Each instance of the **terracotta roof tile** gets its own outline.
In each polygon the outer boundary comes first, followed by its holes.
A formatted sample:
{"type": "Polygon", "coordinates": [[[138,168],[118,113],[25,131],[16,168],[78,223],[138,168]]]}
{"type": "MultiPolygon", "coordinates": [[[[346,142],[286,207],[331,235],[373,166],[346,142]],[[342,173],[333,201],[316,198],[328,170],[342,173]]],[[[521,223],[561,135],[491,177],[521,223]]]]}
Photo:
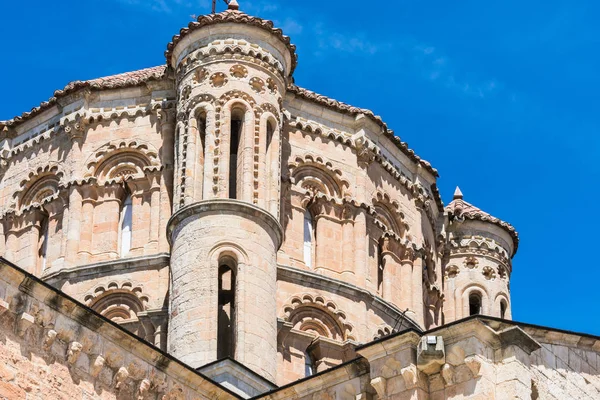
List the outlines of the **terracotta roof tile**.
{"type": "Polygon", "coordinates": [[[519,243],[518,233],[512,225],[489,214],[469,203],[463,200],[461,191],[457,188],[453,201],[448,204],[445,209],[451,218],[455,218],[473,220],[491,223],[500,227],[507,231],[513,240],[514,245],[514,249],[513,253],[516,253],[519,243]]]}
{"type": "Polygon", "coordinates": [[[166,69],[166,65],[154,67],[115,75],[86,81],[74,81],[69,83],[62,89],[55,91],[53,96],[48,101],[42,102],[39,106],[35,107],[30,111],[17,116],[10,120],[4,121],[0,121],[0,131],[5,127],[9,127],[14,126],[36,116],[50,108],[56,104],[58,99],[85,88],[89,88],[99,90],[120,88],[140,85],[151,80],[161,80],[165,75],[166,69]]]}
{"type": "Polygon", "coordinates": [[[178,35],[173,36],[172,40],[168,45],[165,54],[168,64],[170,64],[174,49],[181,40],[190,33],[201,28],[212,25],[222,23],[236,23],[254,26],[269,32],[279,38],[287,47],[292,57],[292,61],[290,75],[292,75],[297,65],[297,61],[296,46],[292,44],[289,37],[283,34],[282,29],[275,28],[272,21],[266,20],[246,14],[237,10],[228,9],[220,13],[204,15],[199,16],[197,20],[190,23],[187,28],[182,28],[178,35]]]}
{"type": "Polygon", "coordinates": [[[414,162],[420,165],[434,176],[439,177],[438,171],[427,161],[420,158],[413,150],[409,148],[407,143],[402,141],[399,137],[395,135],[393,130],[389,129],[386,123],[382,120],[380,116],[375,115],[371,110],[355,107],[327,97],[294,85],[290,85],[287,90],[299,97],[316,103],[323,106],[337,111],[343,113],[352,115],[363,114],[372,120],[382,128],[386,136],[410,159],[414,162]]]}

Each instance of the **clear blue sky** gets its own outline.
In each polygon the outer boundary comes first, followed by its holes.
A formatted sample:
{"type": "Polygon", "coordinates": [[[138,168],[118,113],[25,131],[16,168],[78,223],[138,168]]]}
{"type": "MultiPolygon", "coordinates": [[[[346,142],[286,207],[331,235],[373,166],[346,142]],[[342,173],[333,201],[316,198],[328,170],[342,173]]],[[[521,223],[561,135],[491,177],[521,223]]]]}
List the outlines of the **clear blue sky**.
{"type": "MultiPolygon", "coordinates": [[[[421,156],[440,170],[439,184],[444,201],[449,202],[457,183],[468,201],[513,224],[520,233],[521,243],[511,280],[513,311],[515,320],[600,335],[600,262],[596,253],[600,186],[600,102],[597,97],[600,90],[600,4],[596,1],[514,0],[408,1],[239,0],[242,10],[274,21],[298,44],[299,66],[295,74],[297,84],[345,102],[374,110],[421,156]]],[[[84,80],[165,63],[163,53],[172,35],[191,20],[191,15],[210,12],[210,0],[34,0],[26,1],[1,1],[0,58],[2,97],[0,101],[0,119],[8,119],[39,104],[72,80],[84,80]]]]}

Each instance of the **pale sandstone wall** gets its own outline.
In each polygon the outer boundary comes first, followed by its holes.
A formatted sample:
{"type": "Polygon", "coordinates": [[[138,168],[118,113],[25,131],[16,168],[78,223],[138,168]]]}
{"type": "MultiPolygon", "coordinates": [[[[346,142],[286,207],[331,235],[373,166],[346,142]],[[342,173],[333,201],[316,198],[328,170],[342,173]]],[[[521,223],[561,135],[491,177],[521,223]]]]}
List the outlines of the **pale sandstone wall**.
{"type": "Polygon", "coordinates": [[[0,266],[0,397],[10,399],[140,399],[144,400],[165,399],[207,399],[212,398],[233,399],[237,397],[205,379],[192,370],[116,327],[70,299],[42,284],[38,280],[2,262],[0,266]]]}

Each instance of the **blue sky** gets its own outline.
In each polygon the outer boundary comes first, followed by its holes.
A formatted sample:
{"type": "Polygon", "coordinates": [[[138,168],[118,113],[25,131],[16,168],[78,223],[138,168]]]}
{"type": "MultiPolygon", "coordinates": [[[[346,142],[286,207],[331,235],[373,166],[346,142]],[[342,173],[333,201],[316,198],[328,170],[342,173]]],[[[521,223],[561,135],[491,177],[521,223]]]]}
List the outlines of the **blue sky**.
{"type": "MultiPolygon", "coordinates": [[[[515,261],[511,285],[515,320],[600,335],[600,263],[595,252],[600,188],[600,100],[600,26],[600,3],[591,0],[569,1],[544,0],[514,1],[406,1],[239,0],[242,10],[275,21],[298,47],[299,66],[295,74],[296,84],[345,102],[374,110],[421,156],[440,170],[439,184],[444,201],[449,202],[456,185],[460,185],[467,201],[515,225],[522,239],[515,261]]],[[[0,26],[0,82],[4,92],[0,105],[0,119],[8,119],[39,104],[72,80],[83,80],[163,64],[166,44],[194,15],[210,11],[210,0],[73,0],[53,1],[31,0],[24,2],[3,1],[0,7],[3,20],[0,26]]]]}

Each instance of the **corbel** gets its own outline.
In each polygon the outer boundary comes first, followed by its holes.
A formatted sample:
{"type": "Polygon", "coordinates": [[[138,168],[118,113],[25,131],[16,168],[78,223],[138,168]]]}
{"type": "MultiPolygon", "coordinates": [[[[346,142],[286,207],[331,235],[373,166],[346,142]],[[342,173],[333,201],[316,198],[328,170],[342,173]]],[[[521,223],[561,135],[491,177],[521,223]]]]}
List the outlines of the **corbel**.
{"type": "Polygon", "coordinates": [[[478,377],[482,375],[480,371],[482,364],[480,358],[474,355],[465,358],[465,363],[470,370],[474,377],[478,377]]]}
{"type": "Polygon", "coordinates": [[[97,355],[93,361],[91,362],[90,369],[90,375],[95,378],[98,377],[98,376],[104,367],[105,365],[105,359],[101,355],[97,355]]]}
{"type": "Polygon", "coordinates": [[[381,399],[385,399],[386,397],[386,393],[387,379],[382,377],[377,377],[372,379],[371,379],[370,383],[377,393],[378,397],[381,399]]]}
{"type": "Polygon", "coordinates": [[[10,306],[10,304],[4,300],[0,298],[0,316],[2,315],[9,310],[10,306]]]}
{"type": "Polygon", "coordinates": [[[404,380],[406,388],[410,389],[414,388],[417,384],[418,380],[418,372],[417,367],[413,364],[401,369],[400,372],[404,380]]]}
{"type": "Polygon", "coordinates": [[[149,393],[152,385],[150,380],[146,378],[141,381],[138,390],[138,400],[144,400],[149,393]]]}
{"type": "Polygon", "coordinates": [[[33,326],[35,322],[35,318],[31,315],[27,313],[23,312],[19,314],[17,318],[17,322],[16,326],[17,334],[21,338],[25,336],[26,332],[33,326]]]}
{"type": "Polygon", "coordinates": [[[121,389],[126,381],[129,377],[129,373],[127,369],[125,367],[121,367],[117,372],[115,375],[114,379],[115,387],[117,390],[121,389]]]}
{"type": "Polygon", "coordinates": [[[445,363],[441,369],[441,375],[447,387],[454,384],[454,372],[455,368],[452,365],[445,363]]]}
{"type": "Polygon", "coordinates": [[[49,351],[54,343],[58,335],[58,334],[55,330],[51,329],[46,332],[45,338],[44,336],[43,346],[42,346],[44,351],[49,351]]]}
{"type": "Polygon", "coordinates": [[[83,348],[83,345],[78,342],[74,341],[69,344],[67,352],[67,362],[70,364],[75,364],[77,361],[80,355],[83,348]]]}

